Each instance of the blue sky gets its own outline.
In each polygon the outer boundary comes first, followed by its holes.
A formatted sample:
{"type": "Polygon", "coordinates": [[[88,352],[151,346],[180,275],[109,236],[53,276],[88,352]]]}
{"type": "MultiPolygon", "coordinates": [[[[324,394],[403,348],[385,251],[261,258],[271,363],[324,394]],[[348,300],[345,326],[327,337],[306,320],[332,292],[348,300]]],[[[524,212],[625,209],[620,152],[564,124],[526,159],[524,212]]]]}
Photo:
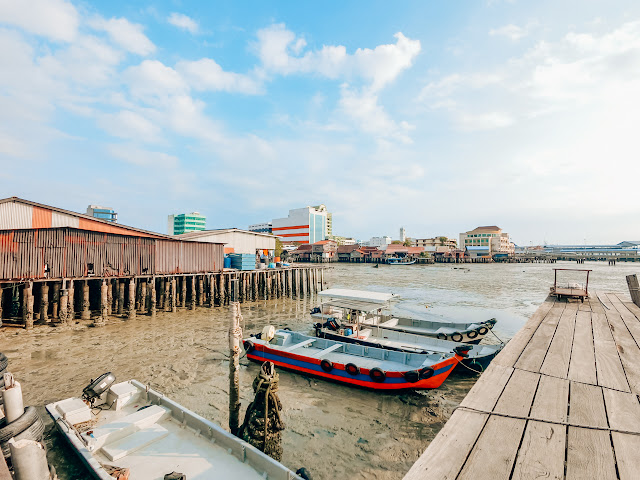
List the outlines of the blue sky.
{"type": "Polygon", "coordinates": [[[520,245],[547,243],[601,243],[640,238],[637,129],[640,122],[640,2],[608,1],[312,2],[80,2],[61,0],[0,0],[0,191],[2,196],[15,196],[80,212],[91,202],[115,207],[122,223],[165,232],[167,214],[198,210],[208,216],[208,228],[241,227],[283,216],[292,208],[323,203],[334,213],[334,233],[364,239],[374,235],[396,235],[402,225],[412,237],[452,236],[480,225],[498,224],[520,245]]]}

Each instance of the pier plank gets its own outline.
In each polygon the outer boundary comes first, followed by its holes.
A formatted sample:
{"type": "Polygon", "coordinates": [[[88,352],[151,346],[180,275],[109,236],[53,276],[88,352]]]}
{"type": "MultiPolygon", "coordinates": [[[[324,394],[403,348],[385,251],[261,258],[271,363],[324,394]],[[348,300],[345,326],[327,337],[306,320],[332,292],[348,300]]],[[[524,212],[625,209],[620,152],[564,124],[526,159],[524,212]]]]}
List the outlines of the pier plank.
{"type": "Polygon", "coordinates": [[[618,313],[621,317],[626,326],[637,345],[640,345],[640,323],[634,314],[621,302],[617,296],[613,294],[609,294],[608,297],[611,302],[618,313]]]}
{"type": "Polygon", "coordinates": [[[526,480],[535,479],[562,480],[564,476],[565,444],[567,426],[557,425],[534,421],[530,421],[526,428],[518,454],[512,480],[526,480]]]}
{"type": "Polygon", "coordinates": [[[546,420],[552,422],[566,422],[569,402],[569,390],[570,382],[567,380],[543,375],[540,379],[538,387],[532,407],[530,416],[537,419],[546,420]]]}
{"type": "Polygon", "coordinates": [[[607,389],[603,389],[606,410],[609,423],[611,428],[614,429],[640,433],[640,404],[638,400],[638,396],[633,394],[607,389]]]}
{"type": "Polygon", "coordinates": [[[472,408],[484,411],[492,411],[502,393],[514,370],[513,368],[496,365],[491,364],[487,370],[483,373],[464,399],[461,403],[461,406],[472,408]]]}
{"type": "Polygon", "coordinates": [[[575,381],[597,385],[596,368],[596,364],[593,340],[593,334],[591,318],[591,312],[578,311],[576,318],[574,336],[569,369],[568,378],[575,381]]]}
{"type": "Polygon", "coordinates": [[[627,380],[632,392],[636,393],[640,393],[640,368],[638,368],[638,359],[640,359],[640,349],[620,316],[614,308],[605,312],[606,317],[609,324],[611,332],[616,343],[617,349],[627,380]]]}
{"type": "Polygon", "coordinates": [[[437,440],[432,441],[426,450],[405,476],[405,480],[423,480],[429,478],[448,480],[456,479],[466,460],[471,449],[475,443],[488,418],[487,414],[472,412],[461,410],[456,410],[437,436],[437,440]]]}
{"type": "Polygon", "coordinates": [[[569,420],[570,424],[605,428],[608,428],[604,399],[601,387],[594,386],[575,382],[571,382],[570,387],[570,397],[569,420]]]}
{"type": "Polygon", "coordinates": [[[566,304],[560,303],[556,303],[545,317],[527,345],[516,363],[515,367],[520,369],[538,372],[543,362],[561,316],[566,304]]]}
{"type": "Polygon", "coordinates": [[[537,388],[540,375],[522,370],[515,370],[506,385],[495,407],[494,412],[508,415],[521,416],[528,416],[530,411],[532,402],[537,388]]]}
{"type": "Polygon", "coordinates": [[[597,380],[599,385],[603,387],[629,392],[631,391],[609,326],[605,313],[600,313],[592,312],[592,323],[594,339],[594,346],[596,362],[597,380]]]}
{"type": "Polygon", "coordinates": [[[640,307],[639,307],[633,303],[626,300],[622,302],[627,308],[631,313],[633,313],[636,318],[640,321],[640,307]]]}
{"type": "Polygon", "coordinates": [[[634,480],[638,478],[638,473],[640,470],[640,455],[637,454],[640,450],[640,436],[612,432],[612,437],[620,480],[634,480]]]}
{"type": "Polygon", "coordinates": [[[504,348],[492,362],[494,364],[512,367],[516,362],[539,326],[554,305],[555,303],[554,297],[549,296],[536,311],[530,319],[526,323],[522,329],[510,340],[504,348]]]}
{"type": "Polygon", "coordinates": [[[617,479],[614,456],[608,431],[586,429],[577,427],[568,427],[566,480],[582,480],[586,479],[613,480],[617,479]]]}
{"type": "Polygon", "coordinates": [[[473,480],[492,480],[509,478],[526,423],[526,420],[515,419],[497,416],[490,416],[478,440],[458,477],[458,480],[468,479],[473,480]],[[491,457],[491,461],[486,460],[491,457]]]}
{"type": "Polygon", "coordinates": [[[575,323],[577,308],[571,308],[568,304],[561,316],[553,338],[539,372],[547,375],[551,375],[563,378],[567,378],[572,348],[575,323]]]}

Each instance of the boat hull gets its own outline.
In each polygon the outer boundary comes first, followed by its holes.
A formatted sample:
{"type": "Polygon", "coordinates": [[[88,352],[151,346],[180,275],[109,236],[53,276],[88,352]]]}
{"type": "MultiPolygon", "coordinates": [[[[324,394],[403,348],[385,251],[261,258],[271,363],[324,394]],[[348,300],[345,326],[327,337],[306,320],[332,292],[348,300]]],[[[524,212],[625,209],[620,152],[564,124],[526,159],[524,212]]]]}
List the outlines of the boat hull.
{"type": "Polygon", "coordinates": [[[462,358],[456,355],[431,366],[435,372],[431,377],[413,382],[408,381],[404,376],[404,372],[386,372],[385,382],[374,382],[369,375],[370,369],[362,367],[355,376],[346,371],[345,364],[334,362],[332,370],[328,372],[321,368],[321,359],[299,355],[275,349],[256,343],[247,355],[248,359],[257,362],[271,361],[277,366],[296,372],[315,376],[336,382],[378,391],[394,391],[412,389],[432,389],[440,387],[462,358]]]}

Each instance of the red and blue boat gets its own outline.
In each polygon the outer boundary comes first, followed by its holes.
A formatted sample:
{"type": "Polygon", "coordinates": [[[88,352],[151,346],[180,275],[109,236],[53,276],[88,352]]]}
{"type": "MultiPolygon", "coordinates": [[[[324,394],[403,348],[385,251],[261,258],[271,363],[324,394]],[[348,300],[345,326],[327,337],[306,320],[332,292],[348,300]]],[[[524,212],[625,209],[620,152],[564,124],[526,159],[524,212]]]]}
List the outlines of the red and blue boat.
{"type": "Polygon", "coordinates": [[[298,332],[265,328],[261,334],[247,338],[243,343],[248,359],[258,362],[271,361],[277,366],[300,373],[319,377],[344,384],[376,390],[389,391],[412,389],[431,389],[440,387],[455,367],[466,355],[471,346],[462,344],[454,352],[427,354],[402,352],[348,343],[306,335],[298,332]]]}

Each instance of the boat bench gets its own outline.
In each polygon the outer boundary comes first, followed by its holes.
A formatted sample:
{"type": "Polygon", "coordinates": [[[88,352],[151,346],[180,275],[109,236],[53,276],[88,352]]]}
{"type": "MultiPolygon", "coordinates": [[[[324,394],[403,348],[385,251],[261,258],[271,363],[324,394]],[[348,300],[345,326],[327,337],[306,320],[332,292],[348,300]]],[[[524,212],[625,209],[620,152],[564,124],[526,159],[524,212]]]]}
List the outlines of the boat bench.
{"type": "Polygon", "coordinates": [[[381,323],[380,322],[379,326],[384,327],[386,326],[389,327],[397,326],[399,320],[397,318],[393,318],[389,320],[381,323]]]}
{"type": "Polygon", "coordinates": [[[109,423],[96,428],[91,433],[87,432],[80,435],[90,451],[94,451],[99,449],[108,444],[112,443],[148,428],[170,414],[169,409],[156,405],[151,406],[135,412],[109,423]]]}

